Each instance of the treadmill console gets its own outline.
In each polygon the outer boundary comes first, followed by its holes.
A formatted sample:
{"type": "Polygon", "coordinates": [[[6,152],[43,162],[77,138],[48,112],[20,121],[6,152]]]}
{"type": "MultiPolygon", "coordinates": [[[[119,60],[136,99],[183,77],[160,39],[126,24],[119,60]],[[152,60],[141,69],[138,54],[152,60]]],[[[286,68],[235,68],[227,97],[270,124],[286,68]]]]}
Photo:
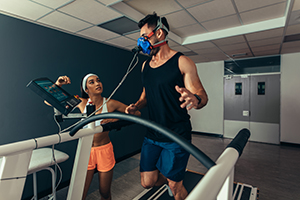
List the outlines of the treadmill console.
{"type": "Polygon", "coordinates": [[[49,103],[64,115],[67,116],[81,101],[78,97],[69,94],[64,90],[49,79],[47,78],[40,78],[32,80],[27,86],[26,86],[36,93],[49,103]]]}

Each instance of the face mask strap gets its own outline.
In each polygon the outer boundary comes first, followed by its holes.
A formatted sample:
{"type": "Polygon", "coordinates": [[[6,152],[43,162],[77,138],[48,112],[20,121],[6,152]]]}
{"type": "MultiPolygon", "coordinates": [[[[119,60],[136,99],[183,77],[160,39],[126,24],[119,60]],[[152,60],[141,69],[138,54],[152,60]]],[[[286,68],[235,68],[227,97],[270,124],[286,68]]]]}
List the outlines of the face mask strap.
{"type": "Polygon", "coordinates": [[[167,44],[167,40],[164,40],[160,42],[155,44],[156,45],[153,45],[151,49],[159,47],[163,45],[167,44]]]}
{"type": "Polygon", "coordinates": [[[146,36],[144,38],[148,40],[149,38],[153,36],[156,31],[156,30],[161,29],[166,30],[164,31],[169,32],[169,30],[165,27],[167,26],[164,26],[162,22],[160,16],[158,22],[157,20],[157,25],[153,30],[153,31],[146,36]]]}
{"type": "MultiPolygon", "coordinates": [[[[153,30],[153,31],[146,36],[144,36],[144,39],[148,41],[150,37],[151,37],[155,34],[156,30],[160,29],[164,29],[167,33],[168,31],[168,29],[162,24],[161,19],[160,17],[157,23],[157,25],[153,30]]],[[[153,50],[151,49],[156,48],[163,45],[167,44],[167,36],[164,40],[157,43],[148,47],[150,48],[148,49],[153,50]]]]}
{"type": "Polygon", "coordinates": [[[150,40],[150,36],[151,37],[154,35],[155,31],[154,30],[146,36],[144,38],[148,40],[149,38],[150,40]]]}
{"type": "Polygon", "coordinates": [[[164,30],[168,33],[169,31],[167,27],[163,24],[160,17],[159,18],[157,22],[157,26],[154,28],[153,32],[154,32],[159,29],[163,29],[164,30]]]}

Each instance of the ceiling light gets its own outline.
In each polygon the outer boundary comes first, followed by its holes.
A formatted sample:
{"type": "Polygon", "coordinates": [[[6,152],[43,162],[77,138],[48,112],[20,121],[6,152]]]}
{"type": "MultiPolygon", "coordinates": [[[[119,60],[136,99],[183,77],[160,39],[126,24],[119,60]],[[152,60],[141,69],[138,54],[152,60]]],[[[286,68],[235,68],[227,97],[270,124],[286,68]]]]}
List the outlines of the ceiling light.
{"type": "Polygon", "coordinates": [[[124,34],[128,33],[139,30],[138,25],[136,22],[124,16],[98,25],[100,27],[116,33],[122,35],[126,35],[124,34]]]}
{"type": "Polygon", "coordinates": [[[292,35],[289,35],[284,37],[284,42],[286,42],[299,41],[300,39],[300,34],[296,34],[292,35]]]}

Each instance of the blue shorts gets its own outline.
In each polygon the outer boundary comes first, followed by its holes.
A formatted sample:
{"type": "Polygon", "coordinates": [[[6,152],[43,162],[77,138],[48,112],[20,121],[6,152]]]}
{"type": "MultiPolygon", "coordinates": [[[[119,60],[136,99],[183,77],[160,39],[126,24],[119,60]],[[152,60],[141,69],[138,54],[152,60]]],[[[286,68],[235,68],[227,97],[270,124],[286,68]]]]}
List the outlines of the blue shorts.
{"type": "Polygon", "coordinates": [[[142,148],[141,152],[140,167],[140,172],[159,170],[165,177],[171,180],[176,182],[180,182],[184,177],[185,172],[189,157],[190,154],[179,145],[173,142],[160,142],[154,141],[145,137],[142,148]]]}

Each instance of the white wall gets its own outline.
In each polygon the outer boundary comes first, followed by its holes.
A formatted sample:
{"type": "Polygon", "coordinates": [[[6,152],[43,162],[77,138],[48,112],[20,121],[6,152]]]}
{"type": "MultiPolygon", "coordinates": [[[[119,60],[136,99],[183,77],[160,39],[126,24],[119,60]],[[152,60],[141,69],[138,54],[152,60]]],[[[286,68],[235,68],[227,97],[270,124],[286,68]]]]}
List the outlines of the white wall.
{"type": "Polygon", "coordinates": [[[285,142],[294,143],[300,144],[300,53],[294,53],[292,54],[285,54],[281,56],[281,131],[281,142],[285,142]]]}
{"type": "MultiPolygon", "coordinates": [[[[295,53],[291,54],[285,54],[281,55],[281,108],[280,141],[284,142],[300,144],[300,53],[295,53]]],[[[193,131],[218,134],[223,134],[223,120],[224,116],[223,111],[223,86],[224,64],[222,60],[217,62],[202,63],[196,64],[199,76],[208,95],[209,99],[207,106],[200,110],[190,110],[191,119],[193,131]]]]}
{"type": "Polygon", "coordinates": [[[193,131],[208,133],[219,134],[223,135],[223,117],[224,119],[223,110],[223,87],[224,65],[224,61],[218,61],[214,62],[202,63],[196,64],[199,76],[202,83],[208,95],[209,100],[207,105],[203,108],[199,110],[192,109],[189,113],[191,117],[191,124],[192,122],[193,131]]]}

